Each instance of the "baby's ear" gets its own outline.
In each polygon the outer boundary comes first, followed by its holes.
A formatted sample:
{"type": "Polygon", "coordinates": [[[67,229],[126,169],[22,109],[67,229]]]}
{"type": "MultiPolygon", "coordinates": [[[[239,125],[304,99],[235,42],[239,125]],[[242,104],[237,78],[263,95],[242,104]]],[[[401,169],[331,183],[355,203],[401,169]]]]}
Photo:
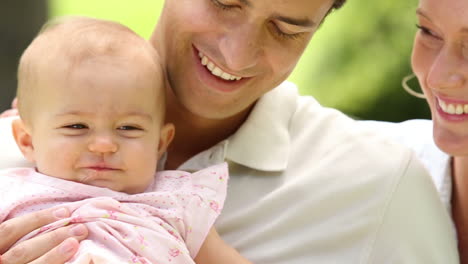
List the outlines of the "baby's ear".
{"type": "Polygon", "coordinates": [[[17,119],[12,121],[12,132],[15,140],[18,146],[25,158],[31,162],[35,162],[34,153],[34,148],[32,143],[32,139],[30,131],[28,131],[24,123],[21,119],[17,119]]]}
{"type": "Polygon", "coordinates": [[[158,161],[166,151],[173,139],[175,134],[175,128],[173,124],[171,123],[165,123],[161,129],[158,147],[158,161]]]}

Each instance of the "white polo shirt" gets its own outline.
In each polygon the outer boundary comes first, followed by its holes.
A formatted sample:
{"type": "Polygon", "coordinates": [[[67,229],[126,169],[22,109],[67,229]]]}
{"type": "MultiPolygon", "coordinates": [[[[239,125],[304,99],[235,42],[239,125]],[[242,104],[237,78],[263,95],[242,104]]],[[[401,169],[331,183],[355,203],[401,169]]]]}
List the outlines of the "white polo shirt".
{"type": "MultiPolygon", "coordinates": [[[[234,135],[187,161],[178,169],[187,170],[196,170],[227,160],[230,167],[230,176],[227,201],[216,226],[222,237],[255,264],[331,264],[352,263],[445,264],[458,263],[457,247],[449,216],[440,201],[430,178],[410,151],[377,135],[357,125],[355,121],[334,110],[321,107],[313,98],[299,96],[294,85],[286,82],[259,99],[248,119],[234,135]]],[[[1,142],[12,139],[4,137],[0,130],[1,142]]],[[[2,163],[15,163],[22,158],[2,163]]],[[[0,152],[0,162],[3,158],[3,148],[0,152]]]]}
{"type": "Polygon", "coordinates": [[[299,96],[293,84],[286,82],[259,99],[248,119],[233,136],[194,157],[181,166],[181,170],[196,170],[226,160],[230,167],[230,179],[226,204],[216,226],[223,238],[254,263],[258,264],[355,263],[442,264],[458,263],[457,247],[449,216],[440,201],[433,184],[421,165],[410,151],[361,126],[338,111],[321,107],[312,97],[299,96]]]}
{"type": "Polygon", "coordinates": [[[449,212],[451,212],[451,205],[450,203],[452,194],[451,167],[451,157],[447,154],[441,151],[435,144],[433,140],[433,125],[432,120],[416,119],[399,123],[395,123],[378,121],[360,121],[360,123],[371,128],[379,130],[378,132],[389,136],[389,137],[414,151],[419,160],[423,163],[431,176],[434,183],[439,193],[441,199],[449,212]]]}

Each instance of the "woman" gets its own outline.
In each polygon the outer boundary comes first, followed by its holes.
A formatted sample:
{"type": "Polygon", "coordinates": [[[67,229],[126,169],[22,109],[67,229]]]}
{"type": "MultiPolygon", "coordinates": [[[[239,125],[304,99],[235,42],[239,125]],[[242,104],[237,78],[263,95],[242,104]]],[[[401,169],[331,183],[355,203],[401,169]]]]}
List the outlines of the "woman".
{"type": "Polygon", "coordinates": [[[451,178],[452,184],[451,205],[452,215],[457,231],[459,249],[462,263],[468,263],[468,2],[464,0],[448,0],[444,1],[432,0],[421,0],[417,13],[419,31],[416,36],[413,49],[412,62],[413,70],[419,81],[430,107],[433,123],[433,133],[434,141],[440,149],[451,156],[451,178]]]}
{"type": "MultiPolygon", "coordinates": [[[[442,201],[451,212],[454,224],[457,231],[458,245],[461,263],[468,263],[468,0],[420,0],[416,14],[418,18],[418,31],[415,37],[412,56],[412,68],[425,95],[415,95],[426,99],[431,110],[432,122],[424,120],[412,120],[397,124],[377,122],[362,122],[375,126],[404,144],[413,148],[429,170],[440,193],[442,201]]],[[[405,79],[404,88],[409,89],[405,79]]],[[[416,94],[411,89],[409,93],[416,94]]]]}
{"type": "MultiPolygon", "coordinates": [[[[293,69],[312,36],[330,10],[340,6],[343,1],[321,0],[166,0],[158,25],[151,40],[160,53],[166,66],[169,84],[167,92],[168,109],[167,120],[175,124],[178,133],[168,153],[166,164],[167,169],[195,170],[201,166],[227,160],[230,166],[229,192],[225,207],[216,225],[223,239],[253,263],[286,263],[291,264],[314,263],[457,263],[458,257],[449,218],[425,172],[409,151],[357,126],[355,121],[334,110],[323,108],[313,98],[300,96],[292,84],[284,81],[293,69]]],[[[45,237],[9,248],[24,233],[47,222],[55,214],[46,212],[38,225],[29,214],[16,222],[0,223],[0,238],[8,235],[8,239],[0,240],[1,258],[5,263],[26,263],[33,260],[37,263],[62,263],[67,257],[59,254],[63,244],[55,250],[48,251],[69,236],[66,229],[55,234],[53,244],[45,237]]],[[[68,237],[69,253],[73,254],[78,241],[68,237]]],[[[73,230],[76,239],[85,239],[86,230],[73,230]]],[[[55,212],[56,217],[68,212],[55,212]]]]}

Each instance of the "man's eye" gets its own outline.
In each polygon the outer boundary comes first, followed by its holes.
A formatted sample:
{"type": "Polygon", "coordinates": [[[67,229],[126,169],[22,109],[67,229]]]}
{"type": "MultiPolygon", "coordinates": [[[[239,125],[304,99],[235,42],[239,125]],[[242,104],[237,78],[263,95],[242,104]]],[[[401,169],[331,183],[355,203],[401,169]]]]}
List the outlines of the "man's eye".
{"type": "Polygon", "coordinates": [[[282,39],[290,40],[299,38],[300,37],[305,33],[286,33],[281,30],[279,26],[272,22],[271,25],[273,29],[274,33],[275,34],[282,39]]]}
{"type": "Polygon", "coordinates": [[[464,44],[463,43],[462,50],[462,54],[465,59],[468,59],[468,43],[464,44]]]}
{"type": "Polygon", "coordinates": [[[290,34],[282,32],[280,29],[276,29],[278,30],[276,31],[278,36],[285,39],[298,39],[296,38],[300,37],[301,33],[298,33],[290,34]]]}
{"type": "Polygon", "coordinates": [[[89,128],[86,125],[82,124],[73,124],[65,126],[65,128],[74,129],[84,129],[89,128]]]}
{"type": "Polygon", "coordinates": [[[234,5],[229,5],[225,4],[218,0],[211,0],[211,1],[215,6],[224,10],[232,9],[233,8],[238,7],[234,5]]]}

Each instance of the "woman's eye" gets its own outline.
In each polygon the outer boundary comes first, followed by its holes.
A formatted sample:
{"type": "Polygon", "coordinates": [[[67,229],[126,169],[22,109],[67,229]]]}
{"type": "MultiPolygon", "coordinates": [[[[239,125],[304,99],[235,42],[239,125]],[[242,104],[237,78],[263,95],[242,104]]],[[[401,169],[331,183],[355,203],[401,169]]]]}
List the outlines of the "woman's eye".
{"type": "Polygon", "coordinates": [[[415,25],[419,29],[418,36],[419,36],[417,41],[423,45],[428,48],[435,49],[440,49],[444,43],[444,39],[439,35],[427,27],[419,25],[415,25]]]}
{"type": "Polygon", "coordinates": [[[436,35],[436,34],[426,27],[422,26],[418,24],[416,24],[416,26],[420,31],[423,35],[433,37],[439,39],[441,38],[436,35]]]}
{"type": "Polygon", "coordinates": [[[84,129],[89,128],[86,125],[82,124],[73,124],[65,126],[65,128],[74,129],[84,129]]]}

